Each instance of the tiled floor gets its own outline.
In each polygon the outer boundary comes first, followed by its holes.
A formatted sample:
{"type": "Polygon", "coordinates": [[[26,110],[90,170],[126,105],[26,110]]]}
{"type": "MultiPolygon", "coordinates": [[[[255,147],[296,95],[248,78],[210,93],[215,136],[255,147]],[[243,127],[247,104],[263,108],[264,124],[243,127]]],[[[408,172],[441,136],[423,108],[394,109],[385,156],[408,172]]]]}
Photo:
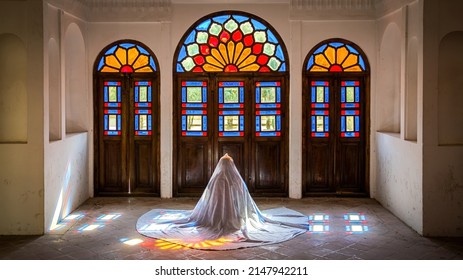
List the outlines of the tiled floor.
{"type": "Polygon", "coordinates": [[[73,213],[81,215],[79,219],[71,220],[51,233],[43,236],[0,236],[0,259],[169,259],[331,259],[417,259],[463,259],[463,238],[423,238],[386,210],[374,200],[363,198],[311,198],[299,200],[283,199],[255,199],[260,209],[265,209],[284,206],[305,214],[313,220],[310,232],[283,243],[252,248],[227,251],[211,251],[188,249],[157,240],[144,237],[135,230],[136,220],[144,213],[154,208],[177,209],[192,209],[198,199],[119,198],[92,198],[73,213]],[[130,245],[123,241],[138,241],[132,239],[140,239],[138,244],[130,245]],[[104,225],[91,231],[92,225],[104,225]],[[120,216],[101,216],[119,214],[120,216]],[[352,217],[353,221],[345,220],[352,217]]]}

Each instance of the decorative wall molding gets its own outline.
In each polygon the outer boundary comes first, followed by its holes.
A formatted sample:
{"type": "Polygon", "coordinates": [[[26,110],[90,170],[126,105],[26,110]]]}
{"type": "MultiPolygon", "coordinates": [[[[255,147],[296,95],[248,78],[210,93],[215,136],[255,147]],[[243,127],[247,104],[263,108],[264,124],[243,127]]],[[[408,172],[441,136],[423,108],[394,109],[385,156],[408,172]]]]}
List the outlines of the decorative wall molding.
{"type": "Polygon", "coordinates": [[[344,19],[348,18],[361,19],[374,19],[376,14],[375,5],[378,0],[290,0],[290,13],[292,19],[344,19]]]}

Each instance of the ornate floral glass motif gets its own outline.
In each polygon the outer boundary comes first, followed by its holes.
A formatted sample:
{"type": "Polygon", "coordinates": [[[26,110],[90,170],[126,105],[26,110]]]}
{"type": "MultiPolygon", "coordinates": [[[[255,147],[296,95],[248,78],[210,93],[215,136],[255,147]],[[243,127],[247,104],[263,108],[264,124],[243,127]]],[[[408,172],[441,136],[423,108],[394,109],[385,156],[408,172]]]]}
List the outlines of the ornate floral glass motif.
{"type": "Polygon", "coordinates": [[[341,84],[341,137],[359,137],[360,135],[360,85],[359,81],[342,81],[341,84]]]}
{"type": "Polygon", "coordinates": [[[219,82],[218,87],[218,93],[219,97],[218,104],[219,109],[218,113],[219,129],[219,137],[244,136],[244,82],[219,82]]]}
{"type": "Polygon", "coordinates": [[[103,94],[104,104],[104,114],[103,118],[104,134],[110,136],[116,136],[121,135],[122,128],[121,125],[121,113],[122,109],[121,104],[122,99],[121,82],[113,81],[104,82],[103,94]]]}
{"type": "Polygon", "coordinates": [[[98,72],[121,72],[125,73],[138,72],[155,72],[156,70],[155,62],[153,58],[147,50],[141,46],[133,43],[121,43],[113,46],[108,49],[104,54],[100,60],[97,68],[98,72]]]}
{"type": "Polygon", "coordinates": [[[152,135],[152,86],[150,81],[136,81],[134,89],[135,115],[134,125],[135,129],[135,135],[142,136],[152,135]]]}
{"type": "Polygon", "coordinates": [[[207,82],[203,81],[183,81],[181,86],[182,102],[182,106],[183,110],[181,112],[182,136],[207,136],[207,88],[207,82]]]}
{"type": "Polygon", "coordinates": [[[336,42],[333,42],[324,44],[314,51],[309,58],[306,69],[310,72],[362,72],[366,70],[365,62],[360,52],[350,45],[346,43],[336,42]]]}
{"type": "Polygon", "coordinates": [[[325,81],[312,81],[311,84],[311,123],[311,137],[329,137],[329,98],[330,100],[329,91],[329,82],[325,81]]]}
{"type": "Polygon", "coordinates": [[[228,14],[213,17],[204,21],[196,26],[188,35],[182,45],[177,58],[176,72],[276,72],[286,72],[286,62],[282,47],[272,30],[260,21],[243,15],[228,14]]]}
{"type": "Polygon", "coordinates": [[[256,82],[255,86],[256,110],[255,122],[256,136],[266,137],[281,136],[281,111],[278,109],[281,108],[281,82],[256,82]]]}

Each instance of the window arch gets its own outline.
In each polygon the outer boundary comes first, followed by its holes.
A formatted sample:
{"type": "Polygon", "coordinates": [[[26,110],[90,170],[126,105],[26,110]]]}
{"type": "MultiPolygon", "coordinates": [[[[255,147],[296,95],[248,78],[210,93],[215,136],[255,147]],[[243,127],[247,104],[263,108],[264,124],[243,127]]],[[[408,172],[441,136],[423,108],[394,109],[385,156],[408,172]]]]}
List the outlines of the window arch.
{"type": "Polygon", "coordinates": [[[254,72],[285,72],[287,68],[286,55],[279,36],[267,22],[252,15],[239,12],[226,12],[214,16],[205,18],[201,20],[186,34],[178,51],[175,68],[177,72],[241,72],[245,71],[254,72]]]}
{"type": "Polygon", "coordinates": [[[237,11],[224,11],[205,16],[193,24],[185,33],[178,45],[173,59],[174,79],[174,196],[188,196],[201,194],[218,159],[226,152],[233,157],[236,165],[252,193],[274,196],[287,196],[288,171],[288,128],[288,71],[289,67],[285,45],[274,28],[264,20],[254,15],[237,11]]]}
{"type": "Polygon", "coordinates": [[[94,101],[95,105],[94,120],[94,134],[96,146],[95,151],[95,193],[99,195],[136,195],[159,196],[160,173],[159,168],[159,126],[160,122],[159,105],[159,69],[156,57],[150,49],[140,42],[133,40],[121,40],[110,44],[101,51],[95,62],[94,69],[94,101]]]}
{"type": "Polygon", "coordinates": [[[321,42],[308,53],[303,66],[303,186],[305,195],[316,195],[322,193],[368,193],[368,182],[367,178],[368,156],[367,152],[369,128],[369,66],[366,56],[358,46],[347,40],[335,38],[321,42]]]}

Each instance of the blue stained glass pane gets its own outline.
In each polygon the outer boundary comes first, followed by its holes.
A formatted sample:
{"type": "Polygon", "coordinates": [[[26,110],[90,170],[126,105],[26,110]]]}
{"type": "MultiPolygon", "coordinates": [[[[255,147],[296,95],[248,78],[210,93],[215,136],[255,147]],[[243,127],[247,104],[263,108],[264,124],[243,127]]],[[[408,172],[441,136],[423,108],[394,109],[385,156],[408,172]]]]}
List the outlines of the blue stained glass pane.
{"type": "Polygon", "coordinates": [[[121,128],[121,115],[119,115],[117,117],[118,129],[120,132],[121,128]]]}
{"type": "Polygon", "coordinates": [[[325,102],[328,103],[329,101],[329,87],[325,87],[325,102]]]}
{"type": "Polygon", "coordinates": [[[328,132],[329,130],[329,118],[327,115],[325,118],[325,132],[328,132]]]}
{"type": "Polygon", "coordinates": [[[324,104],[317,103],[319,104],[316,103],[311,105],[315,107],[313,108],[327,108],[326,105],[327,104],[322,103],[324,104]]]}
{"type": "Polygon", "coordinates": [[[120,44],[120,46],[126,49],[130,48],[135,46],[135,44],[129,43],[122,43],[124,44],[120,44]]]}
{"type": "Polygon", "coordinates": [[[155,63],[153,58],[151,56],[150,58],[150,66],[154,69],[152,70],[157,71],[155,63]]]}
{"type": "Polygon", "coordinates": [[[326,115],[325,112],[326,111],[314,111],[314,114],[317,115],[326,115]]]}
{"type": "Polygon", "coordinates": [[[207,131],[207,116],[203,116],[203,131],[207,131]]]}
{"type": "Polygon", "coordinates": [[[178,61],[182,61],[187,55],[185,46],[182,46],[179,53],[178,58],[177,62],[178,61]]]}
{"type": "Polygon", "coordinates": [[[259,111],[260,115],[277,115],[277,111],[273,110],[269,111],[259,111]]]}
{"type": "Polygon", "coordinates": [[[108,103],[107,102],[106,107],[119,107],[119,103],[108,103]]]}
{"type": "Polygon", "coordinates": [[[117,89],[118,89],[118,102],[121,102],[122,98],[121,100],[121,88],[119,85],[117,89]]]}
{"type": "Polygon", "coordinates": [[[279,70],[277,71],[282,72],[286,71],[286,63],[282,63],[282,64],[279,69],[279,70]]]}
{"type": "Polygon", "coordinates": [[[365,64],[365,63],[362,56],[360,54],[359,56],[359,65],[361,66],[362,70],[365,70],[366,69],[365,64]]]}
{"type": "Polygon", "coordinates": [[[347,103],[343,105],[345,106],[343,107],[348,108],[356,108],[356,104],[348,103],[347,103]]]}
{"type": "Polygon", "coordinates": [[[337,48],[338,48],[344,45],[344,43],[334,42],[330,43],[329,45],[334,47],[337,48]]]}
{"type": "Polygon", "coordinates": [[[110,86],[119,86],[119,82],[107,82],[107,85],[110,86]]]}
{"type": "Polygon", "coordinates": [[[148,131],[138,131],[137,134],[141,136],[145,136],[149,135],[148,131]]]}
{"type": "Polygon", "coordinates": [[[279,116],[276,116],[276,129],[277,131],[281,131],[281,116],[277,115],[279,116]]]}
{"type": "Polygon", "coordinates": [[[107,131],[107,135],[113,136],[114,135],[118,135],[118,132],[116,131],[107,131]]]}
{"type": "Polygon", "coordinates": [[[360,89],[359,87],[355,87],[355,100],[356,102],[360,102],[360,89]]]}
{"type": "Polygon", "coordinates": [[[345,116],[341,116],[341,131],[344,132],[346,131],[345,124],[345,116]]]}
{"type": "Polygon", "coordinates": [[[265,25],[264,25],[260,22],[256,20],[252,19],[251,18],[251,22],[254,27],[255,30],[263,30],[267,29],[265,25]]]}
{"type": "Polygon", "coordinates": [[[223,88],[221,87],[219,87],[219,103],[224,103],[223,92],[223,88]]]}
{"type": "Polygon", "coordinates": [[[223,132],[223,136],[241,136],[240,133],[242,132],[223,132]]]}
{"type": "Polygon", "coordinates": [[[326,82],[324,81],[315,81],[314,84],[316,86],[325,86],[326,82]]]}
{"type": "Polygon", "coordinates": [[[203,86],[203,82],[201,81],[186,81],[185,84],[187,86],[203,86]]]}
{"type": "Polygon", "coordinates": [[[355,54],[359,54],[357,50],[349,45],[346,44],[345,46],[349,49],[349,51],[355,54]]]}
{"type": "Polygon", "coordinates": [[[186,103],[187,102],[186,95],[186,87],[182,87],[182,103],[186,103]]]}
{"type": "Polygon", "coordinates": [[[276,102],[279,103],[281,102],[281,89],[282,88],[278,87],[276,89],[277,94],[276,97],[276,102]]]}
{"type": "Polygon", "coordinates": [[[348,132],[350,133],[345,133],[345,137],[355,137],[355,133],[353,132],[348,132]]]}
{"type": "Polygon", "coordinates": [[[344,114],[349,115],[356,115],[356,111],[352,110],[348,110],[344,112],[346,113],[344,114]]]}
{"type": "Polygon", "coordinates": [[[324,132],[322,133],[315,133],[314,136],[317,137],[326,137],[325,133],[324,132]]]}
{"type": "Polygon", "coordinates": [[[117,45],[112,47],[106,51],[105,55],[109,55],[114,53],[118,46],[117,45]]]}
{"type": "Polygon", "coordinates": [[[108,130],[108,125],[109,119],[108,115],[104,115],[104,130],[108,130]]]}
{"type": "Polygon", "coordinates": [[[224,15],[222,16],[218,16],[213,18],[213,20],[221,24],[223,24],[229,17],[230,19],[230,15],[224,15]]]}
{"type": "Polygon", "coordinates": [[[277,59],[278,57],[281,61],[285,61],[285,60],[281,46],[282,45],[278,45],[276,49],[276,53],[277,59]]]}
{"type": "Polygon", "coordinates": [[[273,103],[275,104],[261,104],[260,103],[259,108],[277,108],[277,104],[273,103]]]}
{"type": "Polygon", "coordinates": [[[307,66],[306,70],[308,70],[313,66],[314,62],[314,56],[312,56],[314,55],[310,56],[307,66]]]}
{"type": "Polygon", "coordinates": [[[355,116],[355,131],[359,132],[360,130],[360,120],[359,116],[355,116]]]}
{"type": "Polygon", "coordinates": [[[140,52],[141,53],[149,56],[150,55],[149,52],[140,46],[137,46],[137,48],[140,52]]]}
{"type": "Polygon", "coordinates": [[[314,53],[315,54],[321,53],[326,49],[327,45],[325,44],[323,45],[317,49],[314,53]]]}
{"type": "Polygon", "coordinates": [[[191,115],[202,115],[203,113],[203,111],[201,110],[186,110],[186,114],[191,115]]]}
{"type": "Polygon", "coordinates": [[[107,110],[107,113],[110,114],[118,114],[118,110],[107,110]]]}
{"type": "Polygon", "coordinates": [[[152,129],[152,116],[150,115],[148,115],[148,130],[151,131],[152,129]]]}
{"type": "Polygon", "coordinates": [[[204,132],[186,132],[185,135],[188,136],[204,136],[203,133],[204,132]]]}
{"type": "Polygon", "coordinates": [[[207,87],[203,87],[202,89],[203,97],[203,103],[206,103],[207,101],[207,87]]]}
{"type": "Polygon", "coordinates": [[[187,125],[186,126],[187,120],[187,116],[182,116],[182,130],[185,131],[186,131],[187,125]]]}
{"type": "Polygon", "coordinates": [[[239,22],[237,23],[241,23],[249,19],[248,17],[239,15],[234,15],[233,18],[237,21],[239,22]]]}
{"type": "Polygon", "coordinates": [[[344,82],[346,86],[355,86],[355,83],[357,82],[353,81],[346,81],[344,82]]]}
{"type": "Polygon", "coordinates": [[[179,72],[184,72],[184,70],[180,63],[177,63],[176,71],[179,72]]]}
{"type": "Polygon", "coordinates": [[[149,110],[138,110],[138,113],[141,114],[149,114],[149,110]]]}
{"type": "Polygon", "coordinates": [[[185,106],[187,108],[204,108],[202,103],[199,104],[195,103],[186,103],[185,106]]]}
{"type": "Polygon", "coordinates": [[[244,102],[244,87],[240,87],[240,93],[239,102],[242,103],[244,102]]]}
{"type": "Polygon", "coordinates": [[[104,102],[108,102],[109,101],[108,96],[108,88],[106,85],[104,88],[104,102]]]}
{"type": "Polygon", "coordinates": [[[223,116],[219,116],[219,131],[222,132],[223,130],[224,123],[223,122],[223,116]]]}
{"type": "Polygon", "coordinates": [[[269,86],[277,86],[277,82],[260,82],[260,86],[262,87],[269,86]]]}
{"type": "Polygon", "coordinates": [[[346,102],[346,97],[345,99],[346,95],[346,89],[345,87],[341,87],[341,102],[344,103],[346,102]]]}
{"type": "Polygon", "coordinates": [[[316,102],[316,87],[312,86],[311,98],[311,102],[314,103],[316,102]]]}
{"type": "Polygon", "coordinates": [[[274,34],[269,30],[267,30],[267,35],[269,42],[273,43],[278,44],[278,41],[274,34]]]}
{"type": "Polygon", "coordinates": [[[256,131],[259,132],[260,130],[260,117],[258,116],[256,116],[256,131]]]}
{"type": "Polygon", "coordinates": [[[259,104],[260,102],[260,87],[256,87],[256,104],[259,104]]]}
{"type": "MultiPolygon", "coordinates": [[[[191,43],[195,42],[196,35],[196,31],[194,29],[188,36],[184,43],[186,45],[190,44],[191,43]]],[[[179,58],[178,62],[180,60],[179,58]]]]}
{"type": "Polygon", "coordinates": [[[135,89],[135,102],[138,102],[139,100],[139,86],[136,86],[135,89]]]}
{"type": "Polygon", "coordinates": [[[267,136],[265,137],[273,136],[277,136],[277,133],[275,132],[262,132],[261,131],[260,136],[267,136]]]}
{"type": "Polygon", "coordinates": [[[240,86],[240,83],[242,82],[223,82],[221,83],[223,87],[227,86],[240,86]]]}
{"type": "Polygon", "coordinates": [[[222,104],[223,108],[236,108],[234,109],[238,108],[241,108],[241,104],[222,104]]]}
{"type": "Polygon", "coordinates": [[[101,70],[105,63],[104,62],[104,58],[102,58],[99,63],[98,70],[99,72],[101,70]]]}
{"type": "Polygon", "coordinates": [[[139,81],[138,84],[140,86],[148,86],[149,84],[149,82],[147,81],[139,81]]]}
{"type": "Polygon", "coordinates": [[[139,115],[136,115],[135,118],[135,130],[139,130],[139,115]]]}
{"type": "Polygon", "coordinates": [[[240,116],[240,131],[244,131],[244,116],[240,116]]]}
{"type": "Polygon", "coordinates": [[[240,111],[232,110],[234,111],[222,111],[222,114],[225,115],[239,115],[241,114],[240,111]]]}
{"type": "Polygon", "coordinates": [[[209,19],[205,21],[199,24],[196,28],[198,31],[207,31],[211,23],[211,20],[209,19]]]}
{"type": "Polygon", "coordinates": [[[311,119],[311,131],[314,132],[316,131],[316,120],[315,116],[312,116],[311,119]]]}

